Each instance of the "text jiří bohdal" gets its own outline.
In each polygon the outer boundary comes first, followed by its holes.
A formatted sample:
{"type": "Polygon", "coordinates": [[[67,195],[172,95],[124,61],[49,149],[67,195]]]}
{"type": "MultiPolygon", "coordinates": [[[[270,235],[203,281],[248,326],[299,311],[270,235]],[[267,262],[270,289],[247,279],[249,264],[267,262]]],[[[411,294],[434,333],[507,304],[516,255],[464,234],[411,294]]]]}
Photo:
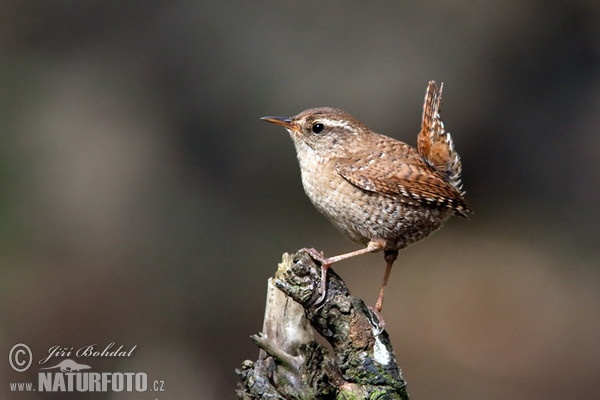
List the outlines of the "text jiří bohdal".
{"type": "Polygon", "coordinates": [[[90,344],[77,349],[76,351],[74,347],[53,346],[48,349],[48,356],[40,360],[39,363],[41,365],[46,363],[53,358],[79,357],[84,358],[127,358],[132,356],[137,346],[137,345],[127,348],[123,345],[116,346],[115,342],[111,342],[107,346],[102,347],[97,344],[90,344]]]}

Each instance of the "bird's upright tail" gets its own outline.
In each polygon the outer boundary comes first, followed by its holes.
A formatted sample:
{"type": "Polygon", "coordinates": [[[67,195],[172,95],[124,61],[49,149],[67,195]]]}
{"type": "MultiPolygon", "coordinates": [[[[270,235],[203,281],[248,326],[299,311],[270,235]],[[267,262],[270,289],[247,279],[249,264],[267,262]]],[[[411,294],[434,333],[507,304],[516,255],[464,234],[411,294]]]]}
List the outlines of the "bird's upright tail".
{"type": "Polygon", "coordinates": [[[464,194],[462,188],[461,175],[462,167],[460,157],[454,147],[450,133],[446,131],[440,116],[440,111],[442,99],[443,82],[438,88],[435,81],[429,81],[424,101],[421,129],[418,136],[418,151],[428,164],[433,168],[449,183],[456,188],[459,193],[464,194]]]}

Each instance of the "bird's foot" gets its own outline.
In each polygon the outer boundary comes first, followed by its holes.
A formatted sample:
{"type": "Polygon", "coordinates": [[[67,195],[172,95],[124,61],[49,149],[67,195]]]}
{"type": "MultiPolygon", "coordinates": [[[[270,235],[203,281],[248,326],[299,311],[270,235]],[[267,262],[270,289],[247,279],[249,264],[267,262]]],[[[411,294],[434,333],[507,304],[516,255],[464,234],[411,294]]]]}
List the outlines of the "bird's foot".
{"type": "Polygon", "coordinates": [[[318,261],[321,265],[321,279],[319,292],[320,292],[319,296],[313,304],[317,306],[321,304],[325,299],[327,292],[327,271],[332,264],[330,260],[324,256],[324,253],[313,248],[303,248],[298,251],[307,252],[313,260],[318,261]]]}
{"type": "Polygon", "coordinates": [[[383,332],[385,328],[385,321],[382,315],[380,310],[378,311],[376,307],[374,307],[368,306],[368,310],[369,309],[371,313],[370,317],[373,327],[374,325],[377,329],[374,333],[375,336],[377,336],[383,332]]]}
{"type": "Polygon", "coordinates": [[[304,252],[310,255],[313,260],[317,261],[322,265],[329,265],[332,263],[328,263],[328,259],[325,257],[323,252],[318,250],[314,248],[303,248],[298,251],[300,252],[304,252]]]}

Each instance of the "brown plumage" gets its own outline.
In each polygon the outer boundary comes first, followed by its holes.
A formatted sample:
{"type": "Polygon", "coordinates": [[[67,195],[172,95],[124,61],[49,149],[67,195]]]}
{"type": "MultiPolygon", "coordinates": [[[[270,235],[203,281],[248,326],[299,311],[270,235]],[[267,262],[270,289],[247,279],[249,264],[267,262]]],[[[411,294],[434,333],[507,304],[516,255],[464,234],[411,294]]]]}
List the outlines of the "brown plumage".
{"type": "Polygon", "coordinates": [[[357,255],[384,250],[387,270],[375,309],[381,311],[384,291],[391,268],[399,249],[424,238],[437,229],[453,214],[465,217],[470,211],[464,200],[460,182],[461,164],[449,134],[445,131],[439,115],[442,88],[438,89],[432,80],[428,86],[424,104],[422,127],[418,137],[418,150],[400,141],[371,131],[366,125],[342,110],[325,107],[305,110],[293,118],[266,117],[262,119],[285,127],[294,142],[301,171],[303,185],[306,193],[318,210],[349,238],[366,246],[362,249],[326,259],[318,250],[310,249],[311,255],[322,263],[323,275],[320,302],[326,294],[326,272],[331,264],[357,255]]]}
{"type": "Polygon", "coordinates": [[[458,190],[462,194],[461,172],[462,168],[460,157],[454,148],[453,142],[450,133],[445,131],[444,125],[441,119],[440,115],[442,100],[443,82],[440,86],[438,91],[435,81],[430,81],[428,85],[424,101],[421,129],[418,136],[417,148],[420,153],[428,164],[436,170],[444,179],[458,190]]]}

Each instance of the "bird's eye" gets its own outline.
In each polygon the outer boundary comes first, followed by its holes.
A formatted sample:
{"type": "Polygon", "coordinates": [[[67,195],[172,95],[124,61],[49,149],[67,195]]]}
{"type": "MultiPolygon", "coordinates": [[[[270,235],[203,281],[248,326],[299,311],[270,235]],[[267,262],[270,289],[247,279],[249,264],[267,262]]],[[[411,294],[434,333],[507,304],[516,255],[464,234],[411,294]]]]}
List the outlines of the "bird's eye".
{"type": "Polygon", "coordinates": [[[317,123],[312,125],[312,132],[318,134],[322,132],[324,128],[324,125],[321,123],[317,123]]]}

